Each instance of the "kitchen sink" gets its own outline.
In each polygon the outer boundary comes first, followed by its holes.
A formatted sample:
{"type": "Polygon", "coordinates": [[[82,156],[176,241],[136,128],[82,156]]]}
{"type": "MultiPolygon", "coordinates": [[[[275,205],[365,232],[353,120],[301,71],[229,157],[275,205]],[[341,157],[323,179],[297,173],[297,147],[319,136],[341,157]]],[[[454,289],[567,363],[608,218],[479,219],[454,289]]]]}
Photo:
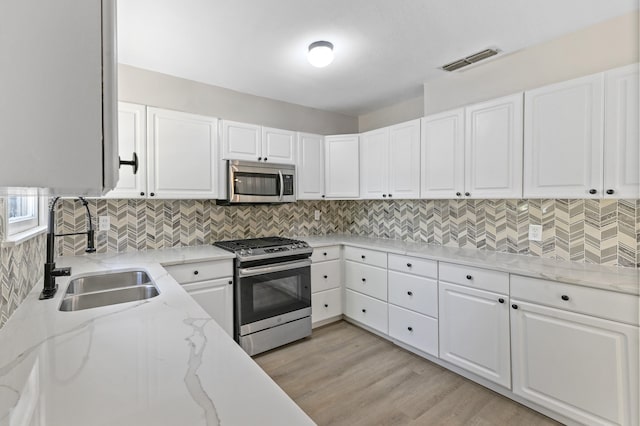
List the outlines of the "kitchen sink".
{"type": "Polygon", "coordinates": [[[126,271],[89,276],[73,279],[68,286],[59,309],[61,311],[75,311],[153,298],[159,295],[159,291],[145,271],[126,271]]]}

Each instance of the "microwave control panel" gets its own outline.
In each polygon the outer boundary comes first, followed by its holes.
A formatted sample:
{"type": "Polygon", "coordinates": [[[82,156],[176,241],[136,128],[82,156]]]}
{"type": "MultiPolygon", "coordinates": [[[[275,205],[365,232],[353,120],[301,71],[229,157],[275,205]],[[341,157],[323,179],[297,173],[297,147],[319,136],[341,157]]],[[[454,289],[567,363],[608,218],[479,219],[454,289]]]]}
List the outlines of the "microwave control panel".
{"type": "Polygon", "coordinates": [[[293,195],[294,193],[294,176],[285,174],[283,176],[283,195],[293,195]]]}

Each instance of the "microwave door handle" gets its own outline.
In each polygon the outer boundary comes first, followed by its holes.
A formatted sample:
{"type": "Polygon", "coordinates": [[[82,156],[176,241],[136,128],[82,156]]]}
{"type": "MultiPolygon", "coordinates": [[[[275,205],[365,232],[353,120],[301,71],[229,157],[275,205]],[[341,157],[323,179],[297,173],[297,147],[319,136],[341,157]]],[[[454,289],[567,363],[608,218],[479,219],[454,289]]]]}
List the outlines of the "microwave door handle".
{"type": "Polygon", "coordinates": [[[283,175],[281,170],[278,171],[280,182],[280,187],[279,196],[279,200],[282,201],[284,193],[284,184],[283,175]]]}

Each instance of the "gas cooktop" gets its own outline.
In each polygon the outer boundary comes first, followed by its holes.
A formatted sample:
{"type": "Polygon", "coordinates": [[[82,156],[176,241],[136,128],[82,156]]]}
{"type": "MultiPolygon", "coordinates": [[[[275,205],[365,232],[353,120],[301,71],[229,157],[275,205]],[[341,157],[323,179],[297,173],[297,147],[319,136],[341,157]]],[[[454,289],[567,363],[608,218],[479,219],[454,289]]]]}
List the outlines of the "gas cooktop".
{"type": "Polygon", "coordinates": [[[231,240],[215,242],[214,245],[226,250],[235,253],[239,260],[244,261],[251,260],[266,259],[272,257],[293,256],[303,254],[311,254],[312,250],[307,243],[303,241],[279,237],[265,237],[249,239],[231,240]]]}

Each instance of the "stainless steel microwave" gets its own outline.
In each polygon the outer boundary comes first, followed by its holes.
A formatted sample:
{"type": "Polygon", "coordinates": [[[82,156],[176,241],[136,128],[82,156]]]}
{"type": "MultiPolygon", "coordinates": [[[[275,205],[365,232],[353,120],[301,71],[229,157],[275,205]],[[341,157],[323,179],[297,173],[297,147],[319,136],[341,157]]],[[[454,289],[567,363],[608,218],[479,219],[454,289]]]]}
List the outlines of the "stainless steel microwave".
{"type": "Polygon", "coordinates": [[[295,165],[257,163],[233,160],[228,160],[228,185],[226,202],[230,204],[251,203],[283,203],[296,201],[295,188],[295,165]]]}

